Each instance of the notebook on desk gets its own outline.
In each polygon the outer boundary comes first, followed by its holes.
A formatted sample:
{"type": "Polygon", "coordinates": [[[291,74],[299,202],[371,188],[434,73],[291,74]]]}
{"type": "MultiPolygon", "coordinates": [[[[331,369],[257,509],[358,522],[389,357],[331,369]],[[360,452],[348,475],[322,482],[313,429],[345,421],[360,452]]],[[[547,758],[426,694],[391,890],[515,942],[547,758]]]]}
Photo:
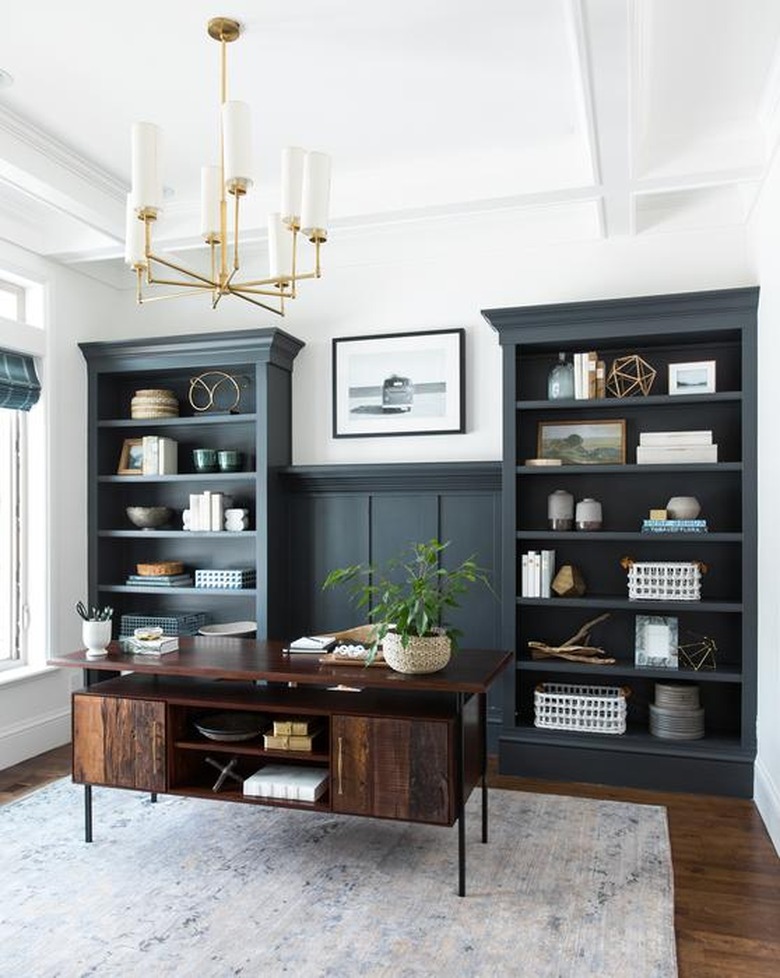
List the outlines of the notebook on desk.
{"type": "Polygon", "coordinates": [[[336,637],[331,635],[311,635],[307,636],[302,636],[289,643],[285,651],[290,652],[314,653],[327,651],[335,645],[336,637]]]}

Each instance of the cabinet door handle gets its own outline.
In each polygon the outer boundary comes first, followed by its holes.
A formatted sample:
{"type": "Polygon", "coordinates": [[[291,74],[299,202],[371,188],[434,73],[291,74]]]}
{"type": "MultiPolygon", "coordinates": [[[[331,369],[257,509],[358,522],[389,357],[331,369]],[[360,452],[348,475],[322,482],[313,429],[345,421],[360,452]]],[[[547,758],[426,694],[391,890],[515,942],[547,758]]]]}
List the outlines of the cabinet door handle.
{"type": "Polygon", "coordinates": [[[158,773],[158,741],[160,730],[160,726],[158,721],[153,721],[152,726],[152,767],[155,774],[158,773]]]}
{"type": "Polygon", "coordinates": [[[337,768],[338,789],[337,791],[338,795],[343,795],[343,783],[342,779],[343,771],[343,737],[339,735],[338,739],[337,768]]]}

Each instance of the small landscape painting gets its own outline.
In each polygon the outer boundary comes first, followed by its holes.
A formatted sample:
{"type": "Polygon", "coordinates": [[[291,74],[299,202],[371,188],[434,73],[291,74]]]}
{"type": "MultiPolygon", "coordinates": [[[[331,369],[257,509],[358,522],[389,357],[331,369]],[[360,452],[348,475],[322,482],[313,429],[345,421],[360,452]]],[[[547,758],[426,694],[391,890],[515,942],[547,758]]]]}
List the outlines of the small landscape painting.
{"type": "Polygon", "coordinates": [[[564,422],[540,422],[538,430],[538,446],[537,450],[539,458],[558,459],[565,465],[590,464],[625,464],[625,419],[612,419],[603,421],[599,420],[564,422]]]}

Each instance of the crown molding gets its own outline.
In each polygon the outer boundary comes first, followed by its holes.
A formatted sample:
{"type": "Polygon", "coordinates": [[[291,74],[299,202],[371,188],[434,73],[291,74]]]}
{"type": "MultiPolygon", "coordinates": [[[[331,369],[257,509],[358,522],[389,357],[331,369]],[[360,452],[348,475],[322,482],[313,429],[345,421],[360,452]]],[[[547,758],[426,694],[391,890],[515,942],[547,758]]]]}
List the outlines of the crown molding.
{"type": "Polygon", "coordinates": [[[4,106],[0,104],[0,131],[14,138],[31,150],[40,154],[49,161],[108,196],[124,205],[128,187],[125,182],[80,154],[33,123],[4,106]]]}

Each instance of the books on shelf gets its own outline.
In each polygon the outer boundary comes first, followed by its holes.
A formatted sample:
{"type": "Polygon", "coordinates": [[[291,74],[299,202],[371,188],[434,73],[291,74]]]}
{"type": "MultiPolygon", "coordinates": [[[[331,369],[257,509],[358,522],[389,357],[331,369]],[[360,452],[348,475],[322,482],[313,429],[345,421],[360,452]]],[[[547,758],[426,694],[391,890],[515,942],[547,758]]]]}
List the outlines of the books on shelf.
{"type": "Polygon", "coordinates": [[[128,574],[126,581],[126,585],[137,586],[174,587],[193,586],[193,578],[191,574],[187,573],[179,573],[181,574],[159,575],[150,575],[128,574]]]}
{"type": "Polygon", "coordinates": [[[521,596],[548,598],[552,597],[551,584],[555,574],[555,550],[542,550],[540,551],[528,551],[521,556],[521,596]]]}
{"type": "MultiPolygon", "coordinates": [[[[596,351],[573,353],[574,377],[574,399],[594,399],[600,396],[605,396],[605,388],[603,394],[599,395],[598,369],[600,360],[596,351]]],[[[601,373],[605,378],[605,363],[601,361],[602,369],[601,373]]]]}
{"type": "Polygon", "coordinates": [[[300,801],[315,801],[326,791],[329,778],[327,769],[319,767],[310,767],[286,765],[266,765],[245,780],[243,784],[243,793],[248,796],[300,801]]]}
{"type": "Polygon", "coordinates": [[[689,520],[673,519],[644,519],[641,529],[643,533],[651,532],[652,533],[704,533],[708,532],[708,528],[706,519],[693,519],[689,520]]]}
{"type": "Polygon", "coordinates": [[[178,443],[170,437],[162,437],[151,435],[142,437],[142,475],[163,475],[178,474],[178,443]]]}
{"type": "Polygon", "coordinates": [[[640,433],[636,456],[636,464],[710,463],[718,461],[718,446],[712,442],[712,430],[645,432],[640,433]]]}
{"type": "Polygon", "coordinates": [[[289,643],[287,650],[289,652],[319,652],[326,651],[332,647],[336,641],[335,636],[325,635],[315,635],[313,636],[302,636],[289,643]]]}

